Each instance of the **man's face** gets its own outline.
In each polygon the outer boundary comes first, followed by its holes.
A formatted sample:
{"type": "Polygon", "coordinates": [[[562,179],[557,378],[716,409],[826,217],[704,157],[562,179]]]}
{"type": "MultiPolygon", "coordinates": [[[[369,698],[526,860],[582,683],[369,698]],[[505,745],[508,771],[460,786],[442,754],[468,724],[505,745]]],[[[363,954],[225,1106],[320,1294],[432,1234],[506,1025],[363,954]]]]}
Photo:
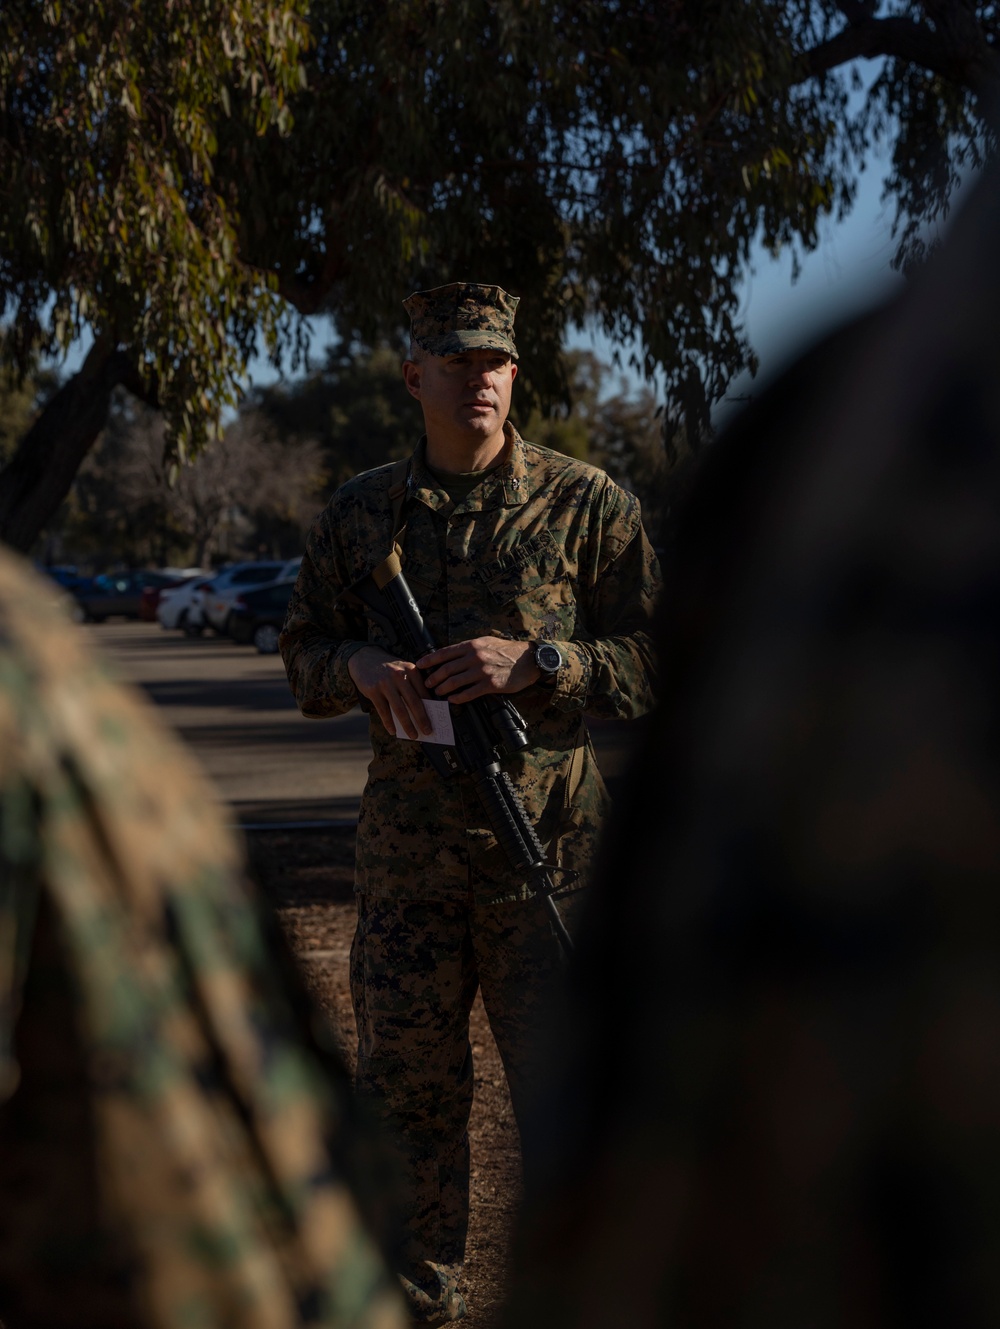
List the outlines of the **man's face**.
{"type": "Polygon", "coordinates": [[[506,352],[487,349],[470,349],[460,354],[445,356],[426,355],[419,361],[408,360],[403,365],[404,380],[409,391],[422,405],[428,438],[442,438],[454,443],[467,441],[473,450],[501,431],[509,411],[512,386],[518,368],[506,352]]]}

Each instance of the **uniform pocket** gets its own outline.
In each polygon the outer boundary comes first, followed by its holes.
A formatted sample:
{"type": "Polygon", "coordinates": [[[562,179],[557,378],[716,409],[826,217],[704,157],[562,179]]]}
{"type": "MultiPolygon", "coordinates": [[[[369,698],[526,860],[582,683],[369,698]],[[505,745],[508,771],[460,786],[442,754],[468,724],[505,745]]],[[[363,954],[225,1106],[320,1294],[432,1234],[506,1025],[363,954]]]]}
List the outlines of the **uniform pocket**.
{"type": "Polygon", "coordinates": [[[474,575],[484,587],[490,602],[504,611],[508,618],[507,629],[515,636],[540,637],[557,640],[570,638],[575,624],[575,598],[563,552],[549,531],[542,531],[521,542],[495,560],[475,569],[474,575]]]}

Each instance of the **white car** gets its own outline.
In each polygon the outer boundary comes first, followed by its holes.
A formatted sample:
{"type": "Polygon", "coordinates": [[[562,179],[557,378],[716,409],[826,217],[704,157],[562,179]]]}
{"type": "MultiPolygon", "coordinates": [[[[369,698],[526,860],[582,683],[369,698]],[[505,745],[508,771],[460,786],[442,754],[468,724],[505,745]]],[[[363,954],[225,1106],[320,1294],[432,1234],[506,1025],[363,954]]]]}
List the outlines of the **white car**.
{"type": "Polygon", "coordinates": [[[284,562],[259,561],[237,564],[220,572],[209,585],[202,589],[202,611],[206,625],[221,634],[226,633],[228,620],[237,596],[249,586],[254,586],[295,577],[302,562],[301,556],[284,562]]]}
{"type": "Polygon", "coordinates": [[[156,609],[156,619],[166,631],[178,629],[195,636],[202,631],[201,590],[212,583],[212,574],[207,572],[189,579],[179,586],[162,590],[156,609]]]}

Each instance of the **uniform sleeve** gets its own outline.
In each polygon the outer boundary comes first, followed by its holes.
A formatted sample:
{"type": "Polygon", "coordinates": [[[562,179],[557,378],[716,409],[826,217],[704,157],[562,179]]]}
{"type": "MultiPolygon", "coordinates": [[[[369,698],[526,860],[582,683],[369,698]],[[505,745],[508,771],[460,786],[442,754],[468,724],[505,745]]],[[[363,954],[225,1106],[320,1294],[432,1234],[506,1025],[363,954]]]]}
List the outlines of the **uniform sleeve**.
{"type": "Polygon", "coordinates": [[[338,535],[336,498],[314,523],[307,539],[306,548],[279,642],[291,689],[302,714],[315,719],[345,714],[361,701],[348,669],[349,658],[368,643],[364,615],[351,609],[338,598],[354,579],[338,535]]]}
{"type": "Polygon", "coordinates": [[[583,608],[582,623],[572,641],[556,643],[565,661],[556,678],[551,705],[562,711],[580,710],[597,718],[631,719],[653,708],[658,684],[658,668],[650,629],[661,589],[658,561],[641,524],[638,500],[606,479],[604,491],[595,504],[587,545],[587,559],[581,560],[579,593],[583,608]]]}

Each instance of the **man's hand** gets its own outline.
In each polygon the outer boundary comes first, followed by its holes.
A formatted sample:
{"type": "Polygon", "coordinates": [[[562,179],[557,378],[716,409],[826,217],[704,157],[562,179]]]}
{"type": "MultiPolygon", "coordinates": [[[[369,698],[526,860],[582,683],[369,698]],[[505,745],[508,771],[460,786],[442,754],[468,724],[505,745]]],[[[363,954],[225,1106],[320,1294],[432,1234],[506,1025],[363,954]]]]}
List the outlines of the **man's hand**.
{"type": "Polygon", "coordinates": [[[371,702],[389,734],[395,734],[394,713],[407,737],[415,739],[433,732],[422,699],[430,696],[420,672],[413,663],[397,659],[379,647],[367,646],[352,655],[348,661],[348,669],[357,690],[371,702]]]}
{"type": "Polygon", "coordinates": [[[517,693],[537,681],[542,674],[533,660],[532,643],[491,636],[486,636],[444,647],[422,657],[417,663],[419,668],[426,671],[424,682],[437,696],[456,703],[463,703],[484,695],[517,693]]]}

